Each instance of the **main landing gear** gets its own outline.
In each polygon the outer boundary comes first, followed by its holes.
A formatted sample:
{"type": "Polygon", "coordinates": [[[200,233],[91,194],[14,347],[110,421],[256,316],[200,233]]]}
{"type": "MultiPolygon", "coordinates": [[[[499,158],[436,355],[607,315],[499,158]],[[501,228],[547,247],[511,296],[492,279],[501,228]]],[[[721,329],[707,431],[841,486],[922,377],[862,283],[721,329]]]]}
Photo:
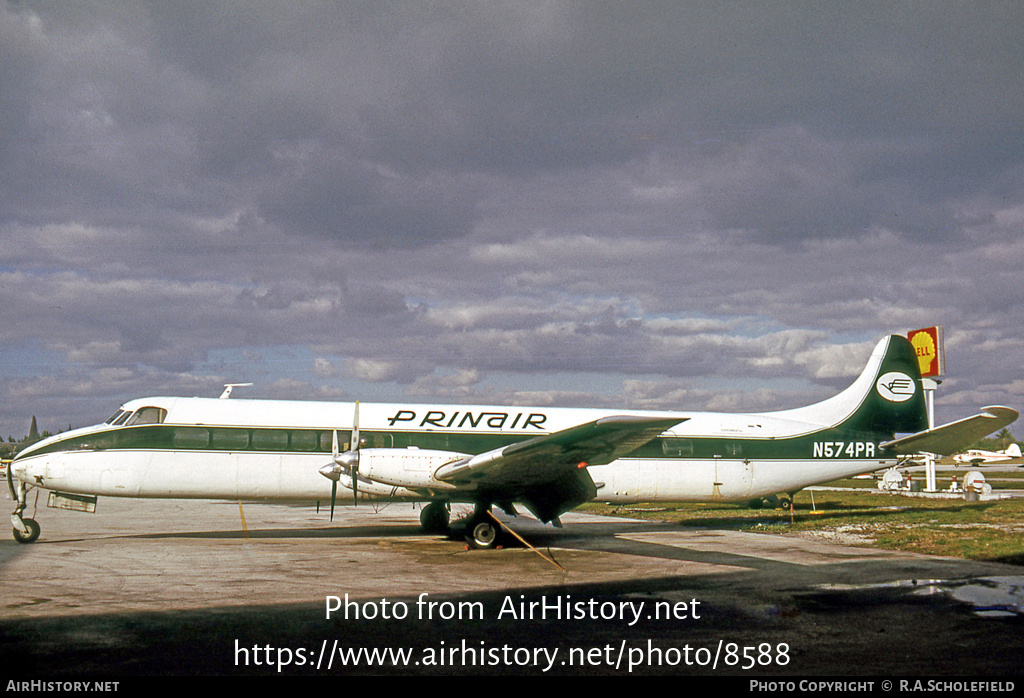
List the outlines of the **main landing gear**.
{"type": "Polygon", "coordinates": [[[491,506],[478,503],[469,517],[456,521],[454,526],[450,526],[451,512],[450,501],[433,501],[424,506],[420,515],[420,522],[424,531],[430,533],[449,533],[453,527],[457,536],[461,531],[470,547],[477,549],[492,549],[501,545],[504,539],[504,527],[491,515],[491,506]]]}
{"type": "Polygon", "coordinates": [[[754,509],[773,509],[780,508],[786,510],[791,508],[793,501],[793,493],[785,493],[777,495],[771,495],[755,498],[749,501],[749,508],[754,509]]]}
{"type": "Polygon", "coordinates": [[[424,531],[430,533],[443,533],[449,531],[450,513],[450,503],[442,501],[433,501],[423,507],[420,516],[420,522],[424,531]]]}
{"type": "Polygon", "coordinates": [[[470,518],[466,521],[465,538],[470,547],[476,549],[493,549],[502,545],[505,534],[504,528],[492,514],[490,505],[477,504],[470,518]]]}

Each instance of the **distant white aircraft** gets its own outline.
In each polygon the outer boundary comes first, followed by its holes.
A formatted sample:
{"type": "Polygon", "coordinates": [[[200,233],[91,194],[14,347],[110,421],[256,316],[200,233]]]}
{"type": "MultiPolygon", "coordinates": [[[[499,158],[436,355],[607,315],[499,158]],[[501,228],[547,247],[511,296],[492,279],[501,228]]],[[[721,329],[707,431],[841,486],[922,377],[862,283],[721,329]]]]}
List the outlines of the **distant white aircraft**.
{"type": "Polygon", "coordinates": [[[476,509],[467,522],[467,539],[478,548],[496,546],[503,531],[489,512],[494,505],[511,514],[522,505],[543,522],[559,525],[558,516],[587,501],[756,501],[782,493],[789,496],[806,486],[895,465],[899,454],[918,450],[947,455],[1015,421],[1018,411],[1005,407],[987,407],[982,414],[929,430],[916,352],[906,338],[894,335],[880,340],[860,377],[841,394],[808,407],[768,413],[647,412],[529,407],[343,403],[158,397],[129,401],[103,424],[51,436],[18,453],[7,474],[17,506],[12,516],[14,538],[29,543],[39,537],[39,524],[23,516],[30,488],[45,488],[56,506],[95,507],[95,496],[330,501],[332,519],[339,483],[353,494],[351,500],[425,501],[421,521],[428,530],[447,529],[451,503],[471,503],[476,509]]]}
{"type": "Polygon", "coordinates": [[[1007,449],[999,451],[991,451],[979,449],[971,449],[953,456],[954,462],[960,465],[976,467],[1001,463],[1014,459],[1019,459],[1023,457],[1019,444],[1013,443],[1007,449]]]}

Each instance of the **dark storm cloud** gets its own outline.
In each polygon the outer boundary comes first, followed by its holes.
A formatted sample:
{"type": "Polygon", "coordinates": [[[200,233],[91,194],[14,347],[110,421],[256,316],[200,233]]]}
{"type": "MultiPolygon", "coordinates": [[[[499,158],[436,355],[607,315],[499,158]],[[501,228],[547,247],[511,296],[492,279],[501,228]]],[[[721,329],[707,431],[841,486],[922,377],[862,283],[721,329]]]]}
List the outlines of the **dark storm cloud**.
{"type": "MultiPolygon", "coordinates": [[[[713,174],[703,196],[711,224],[768,233],[773,239],[857,233],[872,223],[948,234],[943,222],[951,202],[938,197],[954,184],[969,186],[986,146],[1005,161],[1007,141],[990,139],[1020,111],[1020,97],[999,87],[1019,64],[1012,31],[968,32],[964,27],[1014,24],[1013,5],[908,15],[902,8],[737,4],[711,10],[701,6],[653,5],[638,13],[613,3],[505,5],[385,4],[375,7],[328,3],[163,4],[39,8],[37,31],[62,52],[45,54],[28,40],[16,41],[16,57],[37,56],[17,93],[36,95],[22,109],[45,148],[22,156],[49,169],[47,187],[34,180],[13,190],[109,218],[114,210],[214,206],[211,193],[246,201],[268,220],[292,232],[396,242],[465,236],[472,225],[476,172],[528,177],[541,172],[623,163],[656,152],[680,154],[679,166],[713,174]],[[695,138],[726,142],[710,163],[693,163],[684,145],[695,138]],[[972,125],[969,150],[954,147],[968,122],[972,125]],[[899,176],[929,168],[929,178],[899,176]]],[[[33,15],[26,8],[11,21],[29,24],[33,15]]]]}
{"type": "Polygon", "coordinates": [[[29,409],[66,383],[75,396],[214,392],[218,380],[241,370],[256,371],[273,396],[437,394],[461,399],[764,409],[826,394],[849,378],[880,334],[945,323],[951,364],[964,373],[946,383],[946,403],[968,411],[974,399],[1014,403],[1013,367],[1024,361],[1019,271],[1024,264],[1024,146],[1020,4],[620,3],[26,2],[0,8],[0,347],[12,378],[5,403],[29,409]],[[44,368],[23,358],[33,347],[47,355],[44,368]]]}
{"type": "Polygon", "coordinates": [[[351,159],[329,160],[318,154],[310,163],[294,163],[290,172],[276,177],[258,197],[259,214],[269,222],[297,234],[309,234],[337,240],[343,243],[389,245],[423,244],[464,237],[469,233],[473,216],[472,193],[455,181],[433,181],[427,177],[410,181],[396,175],[390,177],[351,159]]]}

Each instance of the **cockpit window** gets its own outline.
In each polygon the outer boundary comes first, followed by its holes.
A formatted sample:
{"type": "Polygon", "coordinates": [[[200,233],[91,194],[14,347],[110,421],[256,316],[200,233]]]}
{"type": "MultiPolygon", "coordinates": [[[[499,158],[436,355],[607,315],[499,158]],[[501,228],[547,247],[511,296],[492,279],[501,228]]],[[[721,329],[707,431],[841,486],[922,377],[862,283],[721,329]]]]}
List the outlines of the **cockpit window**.
{"type": "Polygon", "coordinates": [[[126,412],[122,409],[118,409],[114,414],[105,421],[106,424],[112,424],[120,417],[126,412]]]}
{"type": "Polygon", "coordinates": [[[137,411],[127,423],[127,425],[161,424],[164,420],[167,413],[165,409],[154,407],[143,407],[137,411]]]}
{"type": "Polygon", "coordinates": [[[133,412],[127,411],[123,411],[121,415],[115,418],[111,425],[120,425],[124,423],[133,412]]]}

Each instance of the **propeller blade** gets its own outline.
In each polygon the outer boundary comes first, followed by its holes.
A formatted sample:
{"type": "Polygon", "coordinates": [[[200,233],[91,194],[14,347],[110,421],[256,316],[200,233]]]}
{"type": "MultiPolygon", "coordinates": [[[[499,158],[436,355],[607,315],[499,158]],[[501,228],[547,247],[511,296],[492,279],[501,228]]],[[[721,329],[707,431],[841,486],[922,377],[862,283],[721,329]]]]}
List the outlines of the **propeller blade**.
{"type": "Polygon", "coordinates": [[[331,489],[330,520],[333,521],[334,510],[336,502],[337,484],[341,474],[339,459],[339,446],[337,430],[332,430],[332,460],[333,462],[318,469],[321,474],[332,481],[331,489]]]}
{"type": "Polygon", "coordinates": [[[354,413],[352,437],[352,442],[350,446],[350,450],[358,450],[360,445],[359,432],[359,403],[357,399],[354,408],[354,413]]]}
{"type": "Polygon", "coordinates": [[[353,506],[357,506],[358,500],[358,478],[359,456],[360,441],[359,430],[359,401],[357,400],[354,406],[354,412],[351,449],[355,456],[350,474],[352,479],[353,499],[353,506]]]}

